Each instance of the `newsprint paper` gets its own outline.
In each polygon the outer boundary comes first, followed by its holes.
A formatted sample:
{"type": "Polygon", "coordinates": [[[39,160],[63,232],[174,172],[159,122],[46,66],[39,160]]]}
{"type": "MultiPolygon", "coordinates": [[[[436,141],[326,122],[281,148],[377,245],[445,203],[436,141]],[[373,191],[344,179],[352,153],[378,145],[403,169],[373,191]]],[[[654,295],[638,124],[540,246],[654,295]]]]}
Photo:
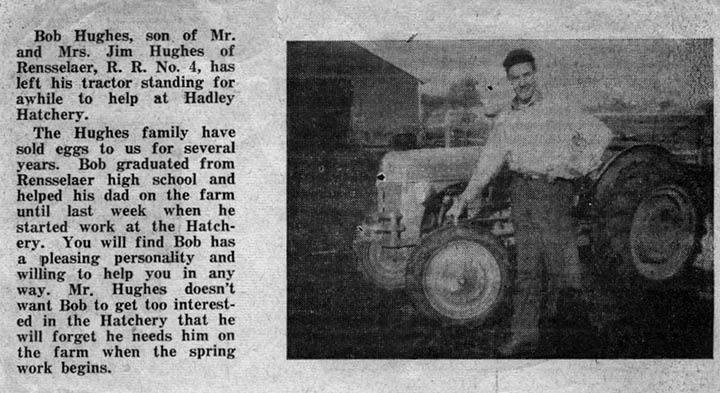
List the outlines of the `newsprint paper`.
{"type": "Polygon", "coordinates": [[[714,261],[714,104],[717,69],[718,4],[708,1],[463,2],[154,0],[84,1],[38,0],[0,3],[2,65],[0,249],[1,346],[0,392],[715,392],[720,391],[714,261]]]}

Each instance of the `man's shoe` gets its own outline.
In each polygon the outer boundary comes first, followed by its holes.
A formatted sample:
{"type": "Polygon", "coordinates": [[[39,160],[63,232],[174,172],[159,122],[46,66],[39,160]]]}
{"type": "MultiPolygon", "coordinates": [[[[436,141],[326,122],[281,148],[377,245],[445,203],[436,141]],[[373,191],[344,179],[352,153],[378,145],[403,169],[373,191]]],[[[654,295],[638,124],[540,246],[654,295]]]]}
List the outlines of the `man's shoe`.
{"type": "Polygon", "coordinates": [[[515,337],[513,336],[510,340],[498,348],[499,354],[504,357],[508,357],[523,354],[535,353],[538,349],[538,340],[533,338],[529,338],[515,337]]]}

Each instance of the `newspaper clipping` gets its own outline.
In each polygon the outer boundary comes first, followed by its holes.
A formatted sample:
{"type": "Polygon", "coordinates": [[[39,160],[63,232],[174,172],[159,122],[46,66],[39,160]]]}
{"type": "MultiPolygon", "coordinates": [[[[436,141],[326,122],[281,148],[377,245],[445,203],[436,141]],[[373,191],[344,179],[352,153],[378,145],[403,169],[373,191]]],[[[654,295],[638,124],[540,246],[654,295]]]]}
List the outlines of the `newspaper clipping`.
{"type": "Polygon", "coordinates": [[[35,1],[0,5],[2,12],[2,200],[0,236],[2,310],[0,392],[168,392],[583,391],[718,391],[714,249],[714,61],[717,9],[713,5],[580,3],[567,7],[491,2],[481,4],[412,2],[402,6],[382,2],[200,1],[35,1]]]}

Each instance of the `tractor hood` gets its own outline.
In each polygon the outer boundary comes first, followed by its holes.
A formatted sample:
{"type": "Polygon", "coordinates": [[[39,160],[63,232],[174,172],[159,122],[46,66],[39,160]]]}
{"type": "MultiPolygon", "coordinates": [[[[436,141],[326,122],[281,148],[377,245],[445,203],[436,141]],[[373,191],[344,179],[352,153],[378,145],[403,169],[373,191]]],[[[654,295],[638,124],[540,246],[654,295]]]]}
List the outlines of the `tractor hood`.
{"type": "Polygon", "coordinates": [[[405,183],[428,182],[467,181],[471,176],[480,154],[482,147],[475,146],[471,147],[441,148],[390,152],[383,157],[380,168],[384,181],[405,183]]]}

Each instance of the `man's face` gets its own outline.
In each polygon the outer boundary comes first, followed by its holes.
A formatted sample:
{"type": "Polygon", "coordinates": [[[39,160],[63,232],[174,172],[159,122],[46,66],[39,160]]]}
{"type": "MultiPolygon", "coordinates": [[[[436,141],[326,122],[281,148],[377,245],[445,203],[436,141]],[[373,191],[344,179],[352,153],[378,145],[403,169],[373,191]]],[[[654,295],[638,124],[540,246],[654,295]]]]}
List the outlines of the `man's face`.
{"type": "Polygon", "coordinates": [[[537,84],[534,71],[531,63],[527,62],[513,65],[507,71],[507,78],[512,85],[516,95],[522,101],[528,101],[535,93],[537,88],[537,84]]]}

